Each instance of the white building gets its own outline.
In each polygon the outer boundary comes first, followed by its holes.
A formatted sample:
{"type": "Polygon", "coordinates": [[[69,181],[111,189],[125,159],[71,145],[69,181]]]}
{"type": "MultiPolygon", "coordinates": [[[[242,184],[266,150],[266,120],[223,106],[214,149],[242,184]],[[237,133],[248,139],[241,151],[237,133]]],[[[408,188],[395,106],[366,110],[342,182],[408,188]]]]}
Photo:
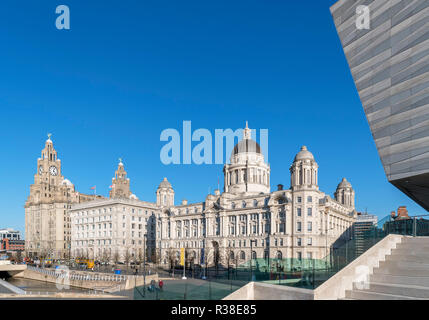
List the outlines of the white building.
{"type": "Polygon", "coordinates": [[[20,231],[15,230],[11,228],[8,228],[4,229],[0,229],[0,243],[2,239],[16,240],[21,240],[21,235],[20,231]]]}
{"type": "Polygon", "coordinates": [[[112,186],[109,199],[101,199],[73,205],[69,212],[71,220],[71,256],[76,257],[82,257],[108,261],[125,261],[142,260],[145,246],[147,250],[147,257],[150,259],[154,252],[155,241],[155,230],[153,222],[160,211],[156,204],[139,200],[129,189],[129,180],[121,160],[112,182],[112,186]]]}
{"type": "MultiPolygon", "coordinates": [[[[355,220],[355,193],[350,183],[344,178],[337,187],[334,199],[318,189],[318,166],[312,154],[304,145],[296,156],[290,168],[291,186],[286,191],[281,184],[276,191],[270,191],[270,167],[264,160],[260,146],[251,139],[251,131],[246,125],[242,140],[234,147],[229,164],[224,165],[224,192],[216,191],[214,195],[208,195],[204,202],[191,204],[185,202],[177,207],[171,202],[161,204],[161,241],[162,262],[167,264],[170,257],[178,255],[179,248],[185,247],[196,263],[200,262],[201,249],[205,247],[205,257],[210,265],[218,251],[223,263],[233,260],[240,265],[251,257],[256,258],[306,258],[321,259],[327,255],[331,246],[352,237],[352,225],[355,220]]],[[[166,185],[161,193],[175,194],[170,184],[166,185]]]]}
{"type": "Polygon", "coordinates": [[[216,190],[214,194],[209,194],[204,201],[190,204],[184,199],[180,205],[175,205],[173,188],[166,178],[157,187],[155,203],[138,200],[129,190],[129,181],[121,161],[115,175],[109,199],[92,201],[73,205],[70,211],[71,223],[72,255],[99,259],[106,258],[114,260],[138,259],[144,251],[144,234],[147,233],[147,258],[167,265],[172,258],[177,259],[181,247],[187,248],[188,259],[199,263],[203,247],[208,265],[214,263],[215,256],[220,256],[220,262],[235,260],[240,265],[252,256],[258,258],[310,258],[321,259],[327,255],[330,247],[352,237],[352,225],[355,220],[355,193],[350,183],[345,178],[339,183],[333,198],[318,189],[318,166],[312,154],[304,145],[296,156],[290,168],[291,180],[289,190],[280,185],[275,192],[270,190],[270,166],[265,161],[259,144],[251,139],[251,131],[246,125],[242,140],[234,147],[229,164],[224,165],[224,193],[216,190]]]}

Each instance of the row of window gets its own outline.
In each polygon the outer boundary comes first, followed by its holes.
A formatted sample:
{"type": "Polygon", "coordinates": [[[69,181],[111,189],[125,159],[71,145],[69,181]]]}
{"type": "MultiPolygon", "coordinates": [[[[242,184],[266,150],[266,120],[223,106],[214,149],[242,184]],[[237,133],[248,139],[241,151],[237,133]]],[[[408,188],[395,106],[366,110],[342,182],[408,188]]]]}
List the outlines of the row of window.
{"type": "MultiPolygon", "coordinates": [[[[190,211],[190,208],[185,208],[184,211],[187,215],[188,214],[190,213],[192,209],[190,211]]],[[[194,207],[193,209],[194,213],[198,213],[199,211],[198,207],[194,207]]],[[[180,215],[182,213],[182,209],[178,209],[178,214],[180,215]]]]}
{"type": "MultiPolygon", "coordinates": [[[[313,201],[313,200],[312,196],[307,196],[307,201],[308,203],[312,203],[313,201]]],[[[298,203],[302,203],[302,198],[303,197],[299,196],[296,198],[297,202],[298,203]]]]}
{"type": "MultiPolygon", "coordinates": [[[[311,221],[310,221],[308,222],[307,223],[307,231],[310,232],[313,230],[313,226],[311,221]]],[[[297,232],[301,232],[302,230],[302,222],[298,221],[297,224],[297,232]]]]}
{"type": "MultiPolygon", "coordinates": [[[[103,213],[112,212],[114,208],[110,207],[109,208],[105,208],[96,210],[91,210],[85,211],[75,212],[73,216],[88,216],[93,215],[97,213],[99,214],[103,213]]],[[[141,209],[131,208],[131,213],[136,213],[141,214],[143,213],[143,209],[141,209]]],[[[145,210],[144,212],[146,216],[147,215],[149,214],[149,210],[145,210]]],[[[122,207],[122,211],[125,212],[127,207],[123,206],[125,207],[122,207]]],[[[154,211],[150,211],[150,215],[154,215],[154,211]]],[[[118,211],[120,211],[118,207],[118,211]]]]}
{"type": "MultiPolygon", "coordinates": [[[[313,208],[309,207],[307,209],[307,216],[313,216],[313,208]]],[[[297,208],[297,216],[300,216],[298,217],[302,216],[302,208],[297,208]]]]}
{"type": "MultiPolygon", "coordinates": [[[[247,207],[247,202],[243,200],[241,204],[242,209],[247,207]]],[[[259,203],[258,200],[254,199],[253,202],[253,207],[257,207],[259,203]]],[[[236,209],[237,206],[235,202],[231,202],[231,209],[236,209]]],[[[268,203],[269,199],[267,197],[264,201],[264,204],[265,206],[269,204],[268,203]]]]}

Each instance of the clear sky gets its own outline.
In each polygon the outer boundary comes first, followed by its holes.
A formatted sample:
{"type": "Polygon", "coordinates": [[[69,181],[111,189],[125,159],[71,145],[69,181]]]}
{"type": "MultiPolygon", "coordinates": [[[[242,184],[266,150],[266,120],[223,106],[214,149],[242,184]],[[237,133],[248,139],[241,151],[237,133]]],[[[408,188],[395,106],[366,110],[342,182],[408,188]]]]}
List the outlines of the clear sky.
{"type": "Polygon", "coordinates": [[[159,140],[161,130],[175,128],[180,131],[184,120],[191,120],[193,129],[206,128],[212,132],[217,128],[242,128],[247,119],[251,128],[269,128],[269,155],[272,189],[280,182],[289,188],[289,168],[301,145],[306,145],[319,163],[319,188],[332,196],[342,177],[346,177],[355,188],[357,209],[383,217],[400,205],[407,205],[412,215],[425,212],[389,183],[386,178],[328,8],[336,1],[270,1],[242,0],[136,1],[66,0],[22,1],[6,0],[0,2],[0,134],[1,140],[0,227],[12,227],[24,231],[24,206],[36,169],[36,163],[49,131],[62,163],[64,176],[72,181],[80,192],[90,193],[90,186],[96,185],[98,194],[106,195],[117,165],[117,158],[122,157],[130,178],[132,191],[142,200],[154,201],[156,189],[163,177],[168,177],[176,192],[176,204],[185,198],[192,202],[204,200],[209,190],[217,187],[218,176],[223,185],[222,165],[163,165],[160,160],[160,149],[165,143],[159,140]],[[55,25],[55,7],[61,4],[69,5],[71,15],[71,30],[56,30],[55,25]]]}

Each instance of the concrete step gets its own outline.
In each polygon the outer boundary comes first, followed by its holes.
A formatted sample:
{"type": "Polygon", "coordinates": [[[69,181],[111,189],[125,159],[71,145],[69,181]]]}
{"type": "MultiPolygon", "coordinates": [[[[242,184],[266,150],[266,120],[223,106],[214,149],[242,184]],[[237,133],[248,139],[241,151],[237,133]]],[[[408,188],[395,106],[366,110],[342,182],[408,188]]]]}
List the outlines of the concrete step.
{"type": "Polygon", "coordinates": [[[353,290],[349,291],[346,291],[346,299],[368,300],[424,300],[426,299],[412,297],[382,293],[368,291],[358,290],[353,290]]]}
{"type": "Polygon", "coordinates": [[[417,262],[402,260],[397,261],[391,260],[393,261],[385,260],[387,261],[382,261],[378,264],[380,269],[385,268],[389,268],[393,267],[400,268],[406,268],[410,270],[411,273],[413,269],[414,270],[425,270],[429,271],[429,263],[417,262]]]}
{"type": "Polygon", "coordinates": [[[395,265],[393,264],[396,262],[391,261],[389,262],[381,262],[379,268],[375,268],[373,272],[373,274],[387,274],[397,276],[409,276],[411,275],[421,277],[429,277],[429,269],[426,264],[422,266],[424,267],[417,268],[415,267],[411,268],[407,266],[406,265],[406,264],[401,262],[401,266],[395,265]],[[388,263],[388,265],[384,264],[388,263]]]}
{"type": "Polygon", "coordinates": [[[412,250],[427,251],[425,252],[429,251],[429,244],[423,243],[425,244],[411,243],[399,243],[401,244],[397,244],[395,249],[405,249],[412,250]]]}
{"type": "Polygon", "coordinates": [[[400,243],[406,243],[421,244],[425,244],[429,245],[429,237],[427,236],[425,237],[408,237],[404,238],[404,240],[400,243]]]}
{"type": "Polygon", "coordinates": [[[419,244],[419,245],[423,244],[424,245],[428,245],[429,243],[429,237],[406,237],[400,242],[402,243],[419,244]]]}
{"type": "Polygon", "coordinates": [[[417,248],[406,248],[404,249],[396,249],[392,250],[391,255],[391,256],[402,255],[415,255],[429,257],[429,250],[421,250],[417,248]]]}
{"type": "Polygon", "coordinates": [[[403,261],[416,263],[429,264],[429,255],[409,254],[393,254],[389,256],[386,256],[385,260],[386,262],[393,261],[403,261]]]}
{"type": "Polygon", "coordinates": [[[364,291],[389,294],[403,296],[418,298],[422,298],[429,299],[429,287],[427,287],[405,284],[407,285],[401,284],[396,284],[373,282],[369,282],[369,288],[362,289],[354,284],[354,289],[364,291]]]}
{"type": "Polygon", "coordinates": [[[410,285],[416,285],[418,286],[429,287],[429,276],[425,277],[426,276],[416,276],[410,275],[404,276],[379,273],[377,274],[372,274],[370,277],[370,282],[395,284],[410,285]]]}

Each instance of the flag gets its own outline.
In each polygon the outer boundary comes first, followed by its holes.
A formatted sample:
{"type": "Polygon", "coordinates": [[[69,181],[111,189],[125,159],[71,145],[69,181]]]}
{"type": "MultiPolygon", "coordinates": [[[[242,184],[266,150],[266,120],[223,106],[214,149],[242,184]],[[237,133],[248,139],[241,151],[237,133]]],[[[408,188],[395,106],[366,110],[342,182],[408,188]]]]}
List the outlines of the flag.
{"type": "Polygon", "coordinates": [[[94,190],[96,189],[96,186],[94,186],[89,189],[94,190]]]}
{"type": "Polygon", "coordinates": [[[180,248],[180,265],[184,266],[185,262],[185,250],[184,248],[180,248]]]}
{"type": "Polygon", "coordinates": [[[112,189],[113,187],[113,185],[111,185],[110,184],[109,189],[112,189]]]}

